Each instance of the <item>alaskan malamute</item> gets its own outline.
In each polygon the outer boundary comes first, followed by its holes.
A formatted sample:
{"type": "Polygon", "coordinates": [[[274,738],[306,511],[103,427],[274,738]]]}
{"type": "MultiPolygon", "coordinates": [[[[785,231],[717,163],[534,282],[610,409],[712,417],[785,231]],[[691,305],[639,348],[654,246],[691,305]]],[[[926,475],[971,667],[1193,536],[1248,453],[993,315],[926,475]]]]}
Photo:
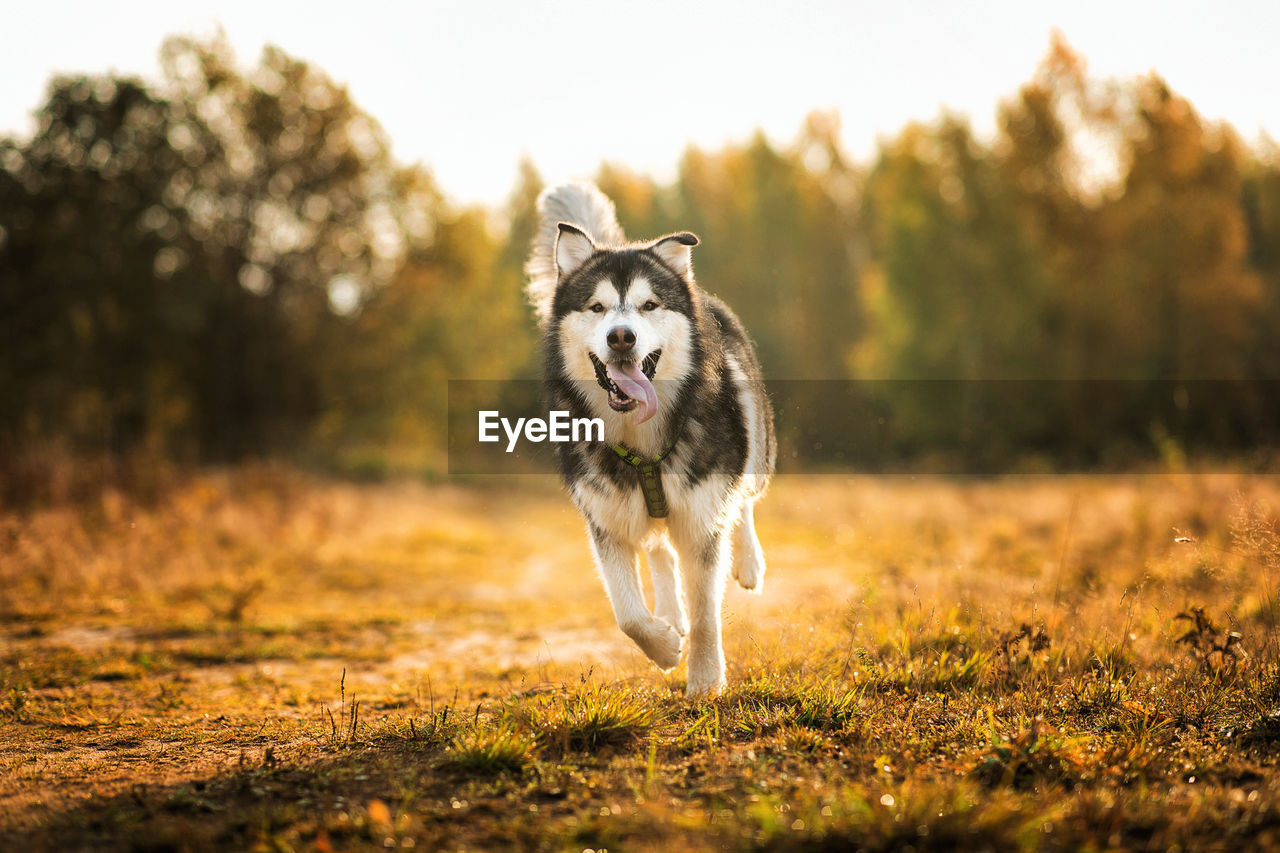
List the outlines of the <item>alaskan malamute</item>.
{"type": "Polygon", "coordinates": [[[726,684],[720,611],[728,571],[747,591],[761,591],[766,567],[753,522],[753,504],[761,497],[774,470],[776,451],[772,412],[753,347],[740,322],[727,306],[695,285],[690,257],[699,238],[685,231],[638,244],[625,240],[611,201],[592,184],[569,184],[544,191],[538,201],[540,225],[527,266],[528,290],[544,335],[545,387],[549,409],[605,420],[605,441],[558,444],[562,478],[587,521],[591,546],[619,626],[664,671],[677,666],[688,636],[688,696],[714,694],[726,684]],[[638,571],[639,551],[647,554],[654,590],[655,612],[647,608],[638,571]]]}

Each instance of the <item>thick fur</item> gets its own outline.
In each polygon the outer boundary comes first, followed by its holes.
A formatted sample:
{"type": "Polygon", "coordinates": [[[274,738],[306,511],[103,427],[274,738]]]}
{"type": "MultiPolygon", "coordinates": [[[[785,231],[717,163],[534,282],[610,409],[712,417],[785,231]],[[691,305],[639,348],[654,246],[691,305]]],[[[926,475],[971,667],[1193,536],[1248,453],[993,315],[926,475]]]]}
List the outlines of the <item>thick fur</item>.
{"type": "Polygon", "coordinates": [[[613,202],[592,184],[576,183],[563,185],[553,190],[543,192],[538,199],[539,226],[525,270],[528,277],[527,292],[541,326],[545,326],[549,319],[558,277],[554,254],[560,221],[575,224],[586,232],[597,245],[619,245],[627,242],[617,221],[613,202]]]}
{"type": "Polygon", "coordinates": [[[569,491],[586,520],[593,553],[620,628],[663,670],[676,667],[688,642],[688,695],[714,694],[726,684],[720,613],[727,575],[752,592],[761,591],[766,567],[754,526],[753,505],[763,494],[774,469],[776,454],[772,412],[753,347],[739,320],[723,302],[701,290],[694,281],[690,253],[698,238],[685,232],[646,243],[626,243],[610,200],[591,184],[572,184],[546,190],[538,200],[540,225],[528,265],[528,294],[543,330],[546,394],[550,408],[569,410],[573,417],[599,417],[605,421],[605,441],[559,444],[561,473],[569,491]],[[651,380],[659,402],[655,416],[637,425],[635,413],[615,411],[590,359],[636,364],[654,351],[662,351],[651,380]],[[649,458],[659,454],[681,422],[684,430],[661,468],[670,516],[655,520],[648,515],[635,470],[611,450],[620,441],[649,458]],[[643,596],[637,558],[645,553],[653,580],[655,607],[650,613],[643,596]],[[634,349],[621,356],[610,348],[607,336],[621,325],[634,334],[634,349]]]}

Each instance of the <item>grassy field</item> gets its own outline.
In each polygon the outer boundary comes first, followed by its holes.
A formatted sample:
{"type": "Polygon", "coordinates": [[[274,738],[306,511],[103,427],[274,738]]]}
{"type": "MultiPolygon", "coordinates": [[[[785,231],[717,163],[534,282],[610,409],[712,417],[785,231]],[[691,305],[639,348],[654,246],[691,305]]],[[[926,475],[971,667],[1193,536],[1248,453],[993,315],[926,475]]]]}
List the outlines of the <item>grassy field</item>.
{"type": "Polygon", "coordinates": [[[1280,632],[1277,628],[1280,482],[1241,475],[1015,478],[993,481],[783,476],[756,514],[770,567],[762,598],[732,590],[725,605],[730,690],[712,702],[683,699],[683,671],[658,673],[617,629],[591,565],[581,521],[553,482],[533,478],[500,486],[339,485],[268,467],[181,477],[142,500],[118,492],[0,517],[0,849],[510,849],[521,850],[1230,849],[1280,845],[1280,632]]]}

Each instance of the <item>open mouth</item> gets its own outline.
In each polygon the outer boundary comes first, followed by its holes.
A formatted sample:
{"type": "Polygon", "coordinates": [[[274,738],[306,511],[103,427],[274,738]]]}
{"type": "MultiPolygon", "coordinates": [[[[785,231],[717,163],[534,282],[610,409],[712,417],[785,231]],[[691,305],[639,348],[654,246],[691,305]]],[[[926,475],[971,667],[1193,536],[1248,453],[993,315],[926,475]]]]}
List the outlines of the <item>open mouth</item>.
{"type": "Polygon", "coordinates": [[[628,412],[640,407],[644,407],[636,422],[641,423],[656,414],[656,394],[651,383],[661,354],[660,348],[646,356],[637,368],[635,362],[618,363],[610,362],[607,366],[593,353],[588,351],[599,384],[608,394],[608,405],[616,412],[628,412]]]}

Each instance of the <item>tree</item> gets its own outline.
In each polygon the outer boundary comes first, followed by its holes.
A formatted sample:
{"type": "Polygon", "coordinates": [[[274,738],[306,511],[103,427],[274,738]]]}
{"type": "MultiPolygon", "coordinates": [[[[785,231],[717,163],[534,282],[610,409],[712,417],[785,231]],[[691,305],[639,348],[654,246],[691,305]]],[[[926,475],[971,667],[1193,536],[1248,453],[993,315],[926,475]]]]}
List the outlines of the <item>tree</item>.
{"type": "Polygon", "coordinates": [[[122,450],[139,444],[224,457],[291,444],[321,408],[319,369],[333,329],[396,272],[405,254],[406,234],[431,225],[427,214],[401,202],[389,150],[380,129],[326,76],[270,47],[252,73],[240,74],[225,44],[173,39],[162,50],[165,83],[156,89],[109,77],[57,80],[40,114],[38,135],[25,147],[8,141],[3,148],[5,245],[0,256],[0,299],[16,309],[0,319],[8,341],[0,381],[8,398],[3,429],[20,437],[62,434],[80,446],[122,450]]]}

